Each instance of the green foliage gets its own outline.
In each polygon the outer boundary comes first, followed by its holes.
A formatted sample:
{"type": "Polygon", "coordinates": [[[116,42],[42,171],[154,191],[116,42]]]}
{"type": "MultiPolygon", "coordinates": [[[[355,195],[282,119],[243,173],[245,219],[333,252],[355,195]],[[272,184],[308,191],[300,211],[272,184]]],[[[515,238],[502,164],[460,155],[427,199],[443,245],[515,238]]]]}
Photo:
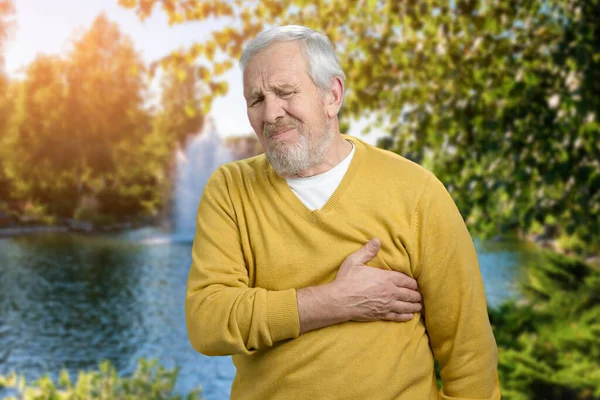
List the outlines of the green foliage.
{"type": "Polygon", "coordinates": [[[317,6],[306,0],[248,2],[221,0],[119,0],[121,5],[134,9],[142,19],[151,15],[160,5],[172,24],[219,18],[225,27],[215,31],[208,40],[166,56],[159,65],[178,72],[191,63],[202,64],[203,78],[216,86],[224,62],[237,60],[244,44],[267,26],[286,24],[301,24],[326,33],[337,48],[349,82],[341,126],[348,126],[350,119],[366,115],[376,117],[375,127],[387,128],[391,136],[381,145],[428,165],[446,184],[471,227],[484,235],[516,229],[526,233],[541,229],[550,236],[573,235],[585,243],[585,253],[600,249],[600,127],[598,120],[600,113],[600,0],[512,0],[508,1],[450,0],[409,1],[381,0],[362,2],[327,0],[317,6]],[[550,215],[556,222],[549,226],[546,221],[550,215]]]}
{"type": "Polygon", "coordinates": [[[499,371],[503,397],[509,400],[542,399],[552,400],[573,399],[600,399],[600,272],[578,259],[547,253],[544,261],[528,266],[529,281],[524,286],[524,304],[507,303],[495,310],[490,310],[490,318],[499,348],[499,371]]]}
{"type": "Polygon", "coordinates": [[[188,135],[197,133],[203,124],[204,118],[202,107],[202,82],[198,72],[198,67],[190,66],[185,69],[177,72],[170,71],[166,71],[166,76],[163,78],[161,99],[162,107],[160,112],[155,119],[155,128],[171,139],[171,143],[183,143],[188,135]]]}
{"type": "Polygon", "coordinates": [[[7,376],[0,376],[0,387],[15,389],[19,396],[6,399],[41,400],[115,400],[119,399],[128,400],[201,400],[201,394],[200,388],[194,390],[184,397],[174,393],[174,390],[178,369],[168,370],[158,364],[156,360],[149,360],[140,359],[133,375],[129,377],[119,377],[114,367],[107,361],[102,362],[97,371],[79,372],[76,382],[72,382],[66,369],[61,371],[57,383],[53,382],[47,375],[28,386],[24,377],[13,373],[7,376]]]}
{"type": "Polygon", "coordinates": [[[5,171],[11,181],[13,189],[10,195],[13,200],[23,200],[22,213],[32,215],[26,211],[34,204],[43,208],[52,215],[64,216],[65,211],[74,207],[77,200],[76,177],[73,172],[79,160],[73,150],[73,142],[66,127],[66,120],[69,113],[67,108],[66,87],[64,81],[65,63],[56,57],[40,56],[28,66],[25,80],[16,87],[15,109],[5,141],[6,148],[5,171]]]}
{"type": "MultiPolygon", "coordinates": [[[[600,2],[523,2],[513,8],[502,2],[491,3],[470,2],[469,14],[449,8],[427,22],[442,27],[425,59],[410,58],[402,68],[411,72],[407,78],[416,85],[405,100],[411,107],[395,127],[398,140],[393,148],[421,162],[428,151],[433,153],[435,162],[432,168],[449,187],[469,224],[485,234],[515,228],[529,233],[540,223],[551,236],[573,235],[586,245],[573,249],[580,252],[598,250],[598,231],[600,224],[600,163],[600,127],[596,121],[600,106],[597,100],[600,56],[598,21],[600,2]],[[494,22],[497,32],[491,32],[486,22],[476,23],[480,19],[494,22]],[[554,216],[555,223],[547,225],[547,216],[554,216]],[[432,88],[432,82],[441,86],[432,88]]],[[[401,53],[411,53],[406,45],[401,53]]]]}

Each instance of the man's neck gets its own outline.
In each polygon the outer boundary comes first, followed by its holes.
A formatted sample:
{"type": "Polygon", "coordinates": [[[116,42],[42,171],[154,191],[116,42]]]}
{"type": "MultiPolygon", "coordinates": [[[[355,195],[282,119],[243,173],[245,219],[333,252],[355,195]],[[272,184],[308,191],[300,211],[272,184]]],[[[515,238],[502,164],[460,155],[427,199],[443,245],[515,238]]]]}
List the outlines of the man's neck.
{"type": "Polygon", "coordinates": [[[337,133],[334,137],[329,145],[328,149],[324,158],[321,162],[303,171],[296,176],[292,177],[285,177],[288,178],[303,178],[318,175],[326,172],[333,168],[346,158],[352,150],[353,146],[349,141],[345,140],[341,134],[337,133]]]}

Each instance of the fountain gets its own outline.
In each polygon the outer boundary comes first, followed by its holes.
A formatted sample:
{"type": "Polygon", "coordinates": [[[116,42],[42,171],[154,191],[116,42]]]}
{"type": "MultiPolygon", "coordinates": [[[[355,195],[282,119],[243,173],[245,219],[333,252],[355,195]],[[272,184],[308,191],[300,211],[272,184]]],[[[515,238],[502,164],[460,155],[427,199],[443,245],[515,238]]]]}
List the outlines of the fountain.
{"type": "Polygon", "coordinates": [[[202,132],[192,137],[183,151],[179,150],[177,154],[177,171],[174,195],[174,215],[175,235],[179,240],[192,241],[195,233],[195,220],[198,206],[204,186],[211,175],[220,165],[235,160],[235,155],[223,143],[218,133],[213,119],[209,117],[205,123],[202,132]]]}

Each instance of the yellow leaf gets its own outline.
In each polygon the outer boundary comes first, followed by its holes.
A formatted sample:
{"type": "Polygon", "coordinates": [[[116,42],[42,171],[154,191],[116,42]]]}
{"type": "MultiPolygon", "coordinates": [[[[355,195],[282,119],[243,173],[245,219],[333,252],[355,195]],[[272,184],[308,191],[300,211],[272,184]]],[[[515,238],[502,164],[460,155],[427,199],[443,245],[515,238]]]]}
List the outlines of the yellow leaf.
{"type": "Polygon", "coordinates": [[[230,36],[229,36],[228,32],[224,31],[222,32],[213,32],[213,37],[220,49],[224,49],[230,40],[230,36]]]}
{"type": "Polygon", "coordinates": [[[196,57],[192,52],[190,52],[185,55],[185,61],[186,63],[192,65],[196,57]]]}
{"type": "Polygon", "coordinates": [[[207,115],[210,111],[212,102],[212,97],[208,96],[207,96],[202,99],[202,111],[203,115],[207,115]]]}
{"type": "Polygon", "coordinates": [[[209,83],[211,76],[210,72],[209,71],[206,67],[200,66],[197,71],[198,75],[204,82],[209,83]]]}
{"type": "Polygon", "coordinates": [[[207,58],[209,61],[213,61],[215,53],[216,47],[214,42],[212,41],[210,41],[206,43],[205,54],[207,58]]]}
{"type": "Polygon", "coordinates": [[[249,23],[251,19],[251,15],[248,9],[244,9],[242,13],[241,14],[242,21],[245,23],[249,23]]]}
{"type": "Polygon", "coordinates": [[[224,81],[219,83],[219,92],[222,96],[223,95],[227,94],[228,90],[228,82],[224,81]]]}
{"type": "Polygon", "coordinates": [[[228,4],[224,4],[223,14],[221,15],[228,16],[233,16],[234,14],[234,10],[232,6],[228,4]]]}
{"type": "Polygon", "coordinates": [[[119,5],[120,5],[126,8],[133,8],[137,5],[137,1],[135,0],[120,0],[118,1],[119,5]]]}
{"type": "Polygon", "coordinates": [[[176,72],[176,79],[180,82],[182,82],[186,80],[187,74],[185,70],[178,69],[176,72]]]}
{"type": "Polygon", "coordinates": [[[233,65],[231,61],[227,60],[227,61],[219,63],[215,63],[213,71],[213,73],[216,77],[221,75],[231,68],[232,66],[233,65]]]}
{"type": "Polygon", "coordinates": [[[190,56],[194,58],[194,59],[201,55],[204,50],[204,48],[201,44],[197,43],[194,43],[191,48],[189,52],[190,56]]]}
{"type": "Polygon", "coordinates": [[[201,8],[204,18],[206,18],[210,16],[214,13],[214,9],[212,5],[208,3],[203,3],[201,8]]]}
{"type": "Polygon", "coordinates": [[[193,118],[197,113],[193,106],[189,105],[186,105],[184,109],[185,115],[189,118],[193,118]]]}
{"type": "Polygon", "coordinates": [[[264,17],[266,12],[265,8],[263,4],[259,2],[259,3],[255,10],[255,14],[256,16],[259,20],[263,20],[264,17]]]}
{"type": "Polygon", "coordinates": [[[224,81],[222,82],[211,82],[209,85],[211,92],[212,95],[216,97],[217,96],[221,96],[226,94],[228,89],[228,83],[224,81]]]}

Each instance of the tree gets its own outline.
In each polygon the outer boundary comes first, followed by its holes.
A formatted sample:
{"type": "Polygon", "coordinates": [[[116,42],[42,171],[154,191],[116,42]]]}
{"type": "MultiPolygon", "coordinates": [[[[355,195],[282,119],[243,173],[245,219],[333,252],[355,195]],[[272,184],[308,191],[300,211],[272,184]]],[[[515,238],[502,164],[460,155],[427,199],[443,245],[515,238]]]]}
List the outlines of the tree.
{"type": "Polygon", "coordinates": [[[145,67],[128,38],[123,36],[116,25],[101,14],[87,32],[73,41],[73,50],[64,58],[41,55],[28,67],[25,80],[15,84],[17,97],[14,116],[5,142],[6,170],[14,189],[11,196],[18,201],[18,212],[48,222],[68,218],[91,220],[100,223],[120,222],[155,213],[160,205],[160,182],[164,175],[164,149],[166,140],[152,135],[151,116],[145,107],[145,67]]]}
{"type": "Polygon", "coordinates": [[[150,130],[150,116],[144,105],[145,84],[144,77],[145,66],[133,47],[131,40],[123,35],[116,24],[110,22],[104,15],[99,15],[90,28],[82,37],[75,41],[73,50],[69,55],[67,71],[68,88],[67,101],[70,118],[67,125],[73,140],[79,150],[78,162],[79,188],[80,194],[84,189],[96,196],[100,203],[98,212],[114,219],[134,216],[141,211],[145,187],[153,181],[149,176],[139,176],[139,169],[124,168],[123,165],[142,164],[143,159],[137,159],[150,130]]]}
{"type": "Polygon", "coordinates": [[[110,22],[104,15],[100,15],[94,21],[91,28],[79,39],[74,42],[74,50],[68,55],[69,63],[67,68],[68,92],[68,106],[71,117],[68,128],[79,143],[82,169],[88,168],[94,177],[115,172],[121,149],[119,145],[127,144],[133,147],[148,130],[149,120],[143,104],[144,85],[142,73],[145,69],[140,56],[136,53],[130,40],[123,35],[116,24],[110,22]]]}
{"type": "Polygon", "coordinates": [[[10,116],[13,112],[14,103],[15,85],[11,83],[7,77],[0,72],[0,212],[4,211],[3,209],[7,207],[7,203],[12,196],[12,187],[11,182],[6,173],[6,162],[8,155],[7,142],[7,133],[9,126],[9,120],[10,116]]]}
{"type": "MultiPolygon", "coordinates": [[[[6,137],[6,132],[8,125],[8,121],[12,111],[12,100],[10,82],[4,71],[4,46],[10,35],[11,29],[14,24],[11,19],[14,12],[14,6],[11,0],[0,0],[0,148],[4,148],[3,143],[6,137]]],[[[0,150],[0,212],[4,206],[3,202],[7,200],[10,194],[10,183],[5,173],[4,169],[3,154],[0,150]]]]}
{"type": "MultiPolygon", "coordinates": [[[[225,61],[238,60],[243,44],[268,25],[298,23],[325,32],[336,46],[348,78],[348,89],[342,119],[346,128],[351,117],[375,116],[377,125],[388,130],[392,140],[387,141],[389,148],[430,167],[446,184],[471,227],[484,234],[515,230],[564,238],[563,246],[580,253],[600,249],[600,163],[597,87],[600,59],[599,0],[543,1],[520,0],[500,1],[461,0],[398,1],[394,0],[365,0],[361,1],[323,0],[314,4],[306,0],[244,2],[240,1],[169,0],[159,2],[173,24],[215,18],[226,20],[224,29],[214,31],[211,39],[194,45],[187,51],[176,51],[160,61],[159,65],[176,70],[203,57],[205,78],[216,88],[225,61]]],[[[154,0],[120,0],[121,5],[134,9],[141,18],[151,15],[159,1],[154,0]]],[[[216,89],[207,100],[222,92],[216,89]]]]}
{"type": "Polygon", "coordinates": [[[199,132],[203,124],[204,118],[202,110],[202,82],[196,67],[192,65],[180,71],[167,71],[162,83],[161,104],[161,108],[156,118],[157,129],[168,139],[172,146],[178,143],[183,143],[188,135],[199,132]]]}
{"type": "Polygon", "coordinates": [[[17,99],[11,128],[7,138],[6,170],[14,189],[10,196],[31,208],[36,216],[53,215],[64,217],[69,216],[75,206],[77,200],[75,184],[74,165],[78,151],[74,146],[66,126],[67,114],[65,71],[65,62],[58,57],[46,56],[39,56],[27,67],[25,80],[16,87],[17,99]]]}

